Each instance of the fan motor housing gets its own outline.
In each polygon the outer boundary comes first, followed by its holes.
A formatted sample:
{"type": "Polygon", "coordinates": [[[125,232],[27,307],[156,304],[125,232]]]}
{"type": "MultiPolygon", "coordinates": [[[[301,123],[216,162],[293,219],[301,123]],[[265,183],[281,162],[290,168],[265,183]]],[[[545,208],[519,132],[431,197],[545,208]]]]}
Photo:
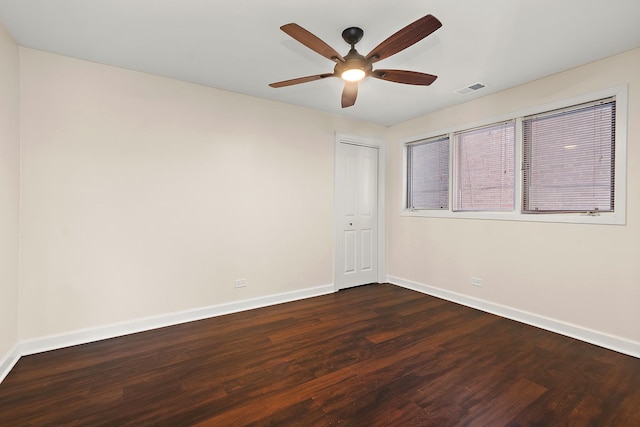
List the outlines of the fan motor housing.
{"type": "Polygon", "coordinates": [[[344,56],[345,62],[337,62],[334,68],[334,73],[340,77],[344,71],[352,69],[360,69],[364,71],[366,75],[370,75],[373,67],[370,61],[367,61],[365,57],[352,48],[346,56],[344,56]]]}

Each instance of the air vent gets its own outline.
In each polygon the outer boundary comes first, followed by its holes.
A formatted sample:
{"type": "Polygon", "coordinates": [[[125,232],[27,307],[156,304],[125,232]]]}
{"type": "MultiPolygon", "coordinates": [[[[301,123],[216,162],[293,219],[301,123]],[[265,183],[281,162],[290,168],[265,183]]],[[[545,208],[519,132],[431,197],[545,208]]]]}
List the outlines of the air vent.
{"type": "Polygon", "coordinates": [[[481,82],[477,82],[465,87],[457,90],[454,92],[460,95],[465,95],[481,89],[485,88],[487,85],[481,82]]]}

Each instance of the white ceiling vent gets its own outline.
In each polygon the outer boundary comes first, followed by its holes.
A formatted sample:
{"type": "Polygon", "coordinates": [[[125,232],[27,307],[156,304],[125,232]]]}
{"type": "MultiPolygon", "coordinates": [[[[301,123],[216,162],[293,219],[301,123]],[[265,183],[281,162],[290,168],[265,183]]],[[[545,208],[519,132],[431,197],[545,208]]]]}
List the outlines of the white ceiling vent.
{"type": "Polygon", "coordinates": [[[465,95],[481,89],[485,88],[487,85],[481,82],[477,82],[465,87],[464,87],[455,91],[455,93],[459,94],[460,95],[465,95]]]}

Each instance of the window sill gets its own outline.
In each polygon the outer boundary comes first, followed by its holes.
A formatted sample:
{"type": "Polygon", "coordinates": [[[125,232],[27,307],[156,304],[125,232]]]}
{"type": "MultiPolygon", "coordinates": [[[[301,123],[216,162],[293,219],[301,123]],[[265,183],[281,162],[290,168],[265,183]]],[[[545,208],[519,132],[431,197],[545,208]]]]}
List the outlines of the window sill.
{"type": "Polygon", "coordinates": [[[440,218],[455,219],[480,220],[518,221],[531,222],[563,223],[584,224],[611,225],[626,225],[626,219],[624,215],[619,213],[599,213],[595,214],[585,213],[542,214],[525,214],[517,212],[454,212],[447,210],[419,210],[403,209],[400,216],[409,217],[440,218]]]}

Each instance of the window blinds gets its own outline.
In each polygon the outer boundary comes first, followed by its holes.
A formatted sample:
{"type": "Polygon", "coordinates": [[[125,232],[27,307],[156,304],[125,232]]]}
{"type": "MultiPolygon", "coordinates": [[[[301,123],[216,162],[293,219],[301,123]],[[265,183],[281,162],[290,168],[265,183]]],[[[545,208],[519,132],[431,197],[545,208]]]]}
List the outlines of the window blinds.
{"type": "Polygon", "coordinates": [[[609,98],[566,109],[525,117],[523,123],[523,212],[529,213],[560,212],[578,212],[613,211],[614,203],[615,115],[616,103],[614,98],[609,98]]]}
{"type": "Polygon", "coordinates": [[[407,146],[408,174],[407,207],[411,209],[448,209],[449,153],[449,136],[443,136],[407,146]]]}
{"type": "Polygon", "coordinates": [[[453,211],[512,211],[514,207],[514,194],[515,178],[514,174],[515,154],[515,120],[504,122],[484,127],[455,133],[454,140],[453,187],[454,188],[453,211]]]}

